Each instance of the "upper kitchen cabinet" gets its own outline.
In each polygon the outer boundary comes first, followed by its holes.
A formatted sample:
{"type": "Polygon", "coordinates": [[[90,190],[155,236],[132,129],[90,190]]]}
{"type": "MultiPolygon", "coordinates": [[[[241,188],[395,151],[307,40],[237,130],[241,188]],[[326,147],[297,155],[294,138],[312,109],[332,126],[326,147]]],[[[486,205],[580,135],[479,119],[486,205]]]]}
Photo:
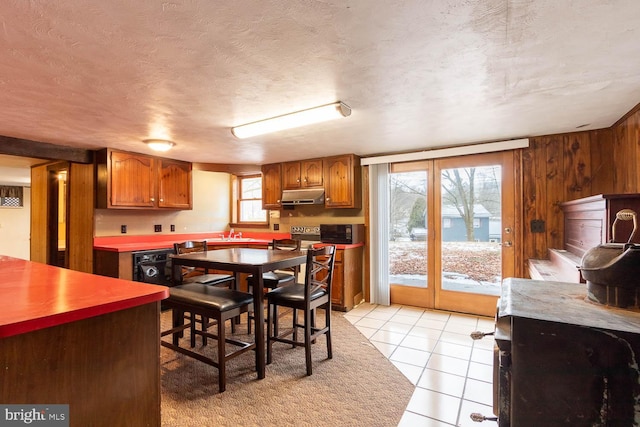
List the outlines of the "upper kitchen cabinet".
{"type": "Polygon", "coordinates": [[[304,188],[318,187],[322,187],[323,183],[323,159],[314,159],[312,160],[307,160],[282,163],[282,186],[284,190],[292,190],[304,188]]]}
{"type": "Polygon", "coordinates": [[[324,177],[325,199],[325,207],[330,208],[361,208],[361,193],[360,158],[352,154],[330,157],[324,159],[324,177]]]}
{"type": "Polygon", "coordinates": [[[104,148],[96,153],[96,167],[97,181],[96,204],[97,208],[134,209],[144,208],[149,209],[192,209],[192,180],[190,163],[150,156],[142,154],[119,151],[104,148]]]}
{"type": "Polygon", "coordinates": [[[282,167],[280,163],[272,164],[263,165],[261,169],[262,173],[262,206],[264,210],[275,209],[279,209],[283,206],[281,205],[282,189],[282,167]]]}
{"type": "Polygon", "coordinates": [[[158,207],[188,210],[192,208],[192,167],[191,163],[167,159],[159,159],[159,176],[158,207]]]}

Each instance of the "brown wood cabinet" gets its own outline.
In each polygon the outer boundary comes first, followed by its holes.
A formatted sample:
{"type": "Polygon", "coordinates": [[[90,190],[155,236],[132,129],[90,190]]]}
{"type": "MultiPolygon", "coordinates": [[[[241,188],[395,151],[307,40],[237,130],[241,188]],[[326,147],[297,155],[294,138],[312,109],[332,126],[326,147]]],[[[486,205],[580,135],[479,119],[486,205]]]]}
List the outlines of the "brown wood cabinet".
{"type": "Polygon", "coordinates": [[[191,175],[192,167],[191,163],[167,159],[160,159],[159,172],[158,206],[162,208],[186,209],[192,209],[192,177],[191,175]]]}
{"type": "Polygon", "coordinates": [[[282,189],[282,172],[281,174],[282,167],[280,163],[272,164],[263,165],[261,169],[262,173],[262,205],[263,209],[279,209],[283,206],[281,205],[282,189]]]}
{"type": "Polygon", "coordinates": [[[282,209],[281,200],[282,190],[292,190],[304,188],[325,187],[325,208],[361,208],[361,185],[360,158],[352,154],[333,156],[334,157],[264,165],[262,166],[263,186],[263,209],[282,209]]]}
{"type": "Polygon", "coordinates": [[[160,310],[158,301],[147,304],[3,338],[0,350],[0,362],[3,366],[2,383],[0,398],[4,404],[47,403],[64,403],[70,405],[71,417],[70,426],[161,426],[160,361],[160,310]],[[123,386],[127,390],[123,397],[123,386]]]}
{"type": "Polygon", "coordinates": [[[322,187],[323,183],[323,159],[314,159],[312,160],[307,160],[282,163],[282,183],[283,189],[288,190],[304,188],[322,187]]]}
{"type": "Polygon", "coordinates": [[[360,161],[357,156],[351,154],[324,158],[324,165],[325,208],[361,208],[361,191],[360,161]]]}
{"type": "Polygon", "coordinates": [[[340,249],[336,251],[332,284],[332,308],[341,311],[349,311],[363,300],[363,276],[362,272],[363,266],[363,246],[354,248],[340,249]]]}
{"type": "Polygon", "coordinates": [[[122,208],[131,209],[142,208],[153,209],[157,208],[170,209],[192,209],[192,168],[191,163],[161,158],[135,153],[106,149],[96,152],[96,172],[97,176],[96,207],[101,208],[122,208]]]}

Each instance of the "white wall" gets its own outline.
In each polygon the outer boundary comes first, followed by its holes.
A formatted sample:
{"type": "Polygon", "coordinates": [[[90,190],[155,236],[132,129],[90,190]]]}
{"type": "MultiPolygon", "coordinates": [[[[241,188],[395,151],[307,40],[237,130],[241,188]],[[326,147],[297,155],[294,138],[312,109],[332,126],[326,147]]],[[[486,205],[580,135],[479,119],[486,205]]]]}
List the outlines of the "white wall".
{"type": "Polygon", "coordinates": [[[0,254],[30,260],[30,219],[31,187],[24,187],[23,194],[23,208],[0,207],[0,254]]]}
{"type": "Polygon", "coordinates": [[[228,227],[230,215],[230,199],[231,177],[228,173],[199,171],[193,171],[193,210],[175,211],[96,209],[95,214],[95,236],[99,237],[108,236],[123,236],[120,231],[122,225],[127,225],[127,235],[167,234],[208,232],[223,231],[228,227]],[[155,233],[153,227],[157,224],[162,225],[162,233],[155,233]],[[177,226],[175,233],[170,232],[170,224],[177,226]]]}

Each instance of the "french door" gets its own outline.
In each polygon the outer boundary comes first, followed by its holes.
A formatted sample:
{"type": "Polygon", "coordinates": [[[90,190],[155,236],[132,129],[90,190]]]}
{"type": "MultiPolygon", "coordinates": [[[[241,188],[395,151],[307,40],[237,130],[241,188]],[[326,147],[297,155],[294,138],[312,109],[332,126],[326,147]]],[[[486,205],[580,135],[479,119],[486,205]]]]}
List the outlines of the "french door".
{"type": "Polygon", "coordinates": [[[389,247],[389,275],[391,290],[391,302],[438,309],[493,316],[502,278],[512,276],[514,272],[513,228],[515,211],[515,180],[513,151],[395,164],[390,166],[389,193],[390,230],[389,247]]]}

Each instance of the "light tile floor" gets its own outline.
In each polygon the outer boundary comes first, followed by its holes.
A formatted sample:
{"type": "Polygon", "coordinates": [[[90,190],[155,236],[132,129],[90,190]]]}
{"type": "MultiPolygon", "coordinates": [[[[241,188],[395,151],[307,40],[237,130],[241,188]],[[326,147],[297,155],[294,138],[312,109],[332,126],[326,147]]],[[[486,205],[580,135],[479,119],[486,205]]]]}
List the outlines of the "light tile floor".
{"type": "Polygon", "coordinates": [[[489,337],[475,341],[470,338],[470,333],[477,330],[485,332],[494,331],[493,318],[460,314],[399,305],[383,306],[364,303],[345,314],[347,319],[416,386],[399,426],[404,427],[433,427],[490,425],[494,423],[479,424],[472,421],[469,415],[474,412],[493,417],[492,402],[492,390],[493,338],[489,337]]]}

